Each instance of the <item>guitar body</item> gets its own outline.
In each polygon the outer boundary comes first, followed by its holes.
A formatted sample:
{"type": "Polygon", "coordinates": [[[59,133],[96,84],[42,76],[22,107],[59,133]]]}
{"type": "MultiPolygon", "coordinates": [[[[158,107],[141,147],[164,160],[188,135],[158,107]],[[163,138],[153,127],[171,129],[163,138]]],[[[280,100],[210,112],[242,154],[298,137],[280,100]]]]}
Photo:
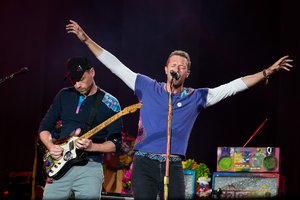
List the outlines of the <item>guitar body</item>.
{"type": "Polygon", "coordinates": [[[57,143],[59,145],[63,148],[63,152],[62,157],[58,160],[52,159],[51,155],[50,154],[48,150],[46,153],[43,159],[44,163],[44,167],[47,175],[51,178],[58,179],[62,177],[72,166],[77,165],[83,165],[87,163],[86,154],[84,151],[76,149],[75,142],[75,140],[79,138],[76,136],[71,136],[65,140],[57,143]]]}

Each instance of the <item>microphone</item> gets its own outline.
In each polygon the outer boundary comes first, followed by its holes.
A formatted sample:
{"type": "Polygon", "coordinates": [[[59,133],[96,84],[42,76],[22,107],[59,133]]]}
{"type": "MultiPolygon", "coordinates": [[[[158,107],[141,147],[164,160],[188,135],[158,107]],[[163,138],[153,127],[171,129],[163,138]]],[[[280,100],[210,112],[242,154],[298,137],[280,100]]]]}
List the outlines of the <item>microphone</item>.
{"type": "Polygon", "coordinates": [[[26,67],[21,68],[19,71],[18,71],[12,74],[12,76],[14,76],[26,73],[30,70],[26,67]]]}
{"type": "Polygon", "coordinates": [[[179,73],[174,71],[175,70],[170,70],[170,74],[172,77],[173,78],[177,80],[181,77],[180,76],[179,73]]]}
{"type": "Polygon", "coordinates": [[[30,70],[26,67],[24,67],[19,70],[20,71],[15,72],[8,76],[10,79],[11,79],[18,75],[23,74],[28,72],[30,70]]]}

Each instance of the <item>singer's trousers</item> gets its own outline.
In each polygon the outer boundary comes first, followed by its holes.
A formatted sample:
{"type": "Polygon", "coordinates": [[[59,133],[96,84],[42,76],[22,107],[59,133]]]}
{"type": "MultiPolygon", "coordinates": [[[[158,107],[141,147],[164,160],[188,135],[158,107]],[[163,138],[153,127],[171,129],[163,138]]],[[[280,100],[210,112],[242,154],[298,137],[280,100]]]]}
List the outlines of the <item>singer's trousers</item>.
{"type": "MultiPolygon", "coordinates": [[[[143,156],[139,156],[135,155],[133,160],[132,179],[132,187],[134,199],[149,199],[156,200],[158,194],[160,199],[160,200],[164,200],[164,187],[165,165],[166,163],[151,159],[147,157],[143,156]]],[[[168,195],[168,199],[179,199],[181,200],[185,198],[185,191],[184,176],[183,169],[181,161],[171,161],[169,167],[169,174],[168,195]]]]}

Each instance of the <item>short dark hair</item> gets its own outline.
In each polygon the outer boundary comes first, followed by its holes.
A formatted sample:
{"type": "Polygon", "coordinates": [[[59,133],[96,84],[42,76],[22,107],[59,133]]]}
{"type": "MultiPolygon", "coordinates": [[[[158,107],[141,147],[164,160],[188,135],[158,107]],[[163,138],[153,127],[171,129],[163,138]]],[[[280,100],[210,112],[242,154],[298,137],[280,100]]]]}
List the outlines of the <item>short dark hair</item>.
{"type": "Polygon", "coordinates": [[[168,55],[167,64],[168,62],[170,57],[174,55],[176,55],[186,58],[188,63],[188,66],[187,66],[190,71],[191,65],[191,60],[189,55],[186,51],[180,50],[176,50],[172,52],[171,52],[169,56],[168,55]]]}

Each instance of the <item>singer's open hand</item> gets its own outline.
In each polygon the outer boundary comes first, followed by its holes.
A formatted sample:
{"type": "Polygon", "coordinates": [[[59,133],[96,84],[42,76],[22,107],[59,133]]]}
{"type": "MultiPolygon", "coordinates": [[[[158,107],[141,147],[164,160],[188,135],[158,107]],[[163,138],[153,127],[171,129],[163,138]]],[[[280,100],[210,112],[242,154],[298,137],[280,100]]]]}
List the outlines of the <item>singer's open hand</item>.
{"type": "Polygon", "coordinates": [[[79,25],[78,23],[73,20],[69,20],[70,23],[66,25],[67,34],[68,33],[72,33],[76,35],[82,42],[86,41],[88,38],[88,36],[79,25]]]}
{"type": "Polygon", "coordinates": [[[271,66],[267,69],[269,74],[272,74],[282,69],[287,70],[285,71],[290,71],[290,69],[294,66],[290,63],[294,61],[288,57],[290,56],[287,55],[282,57],[278,60],[271,66]]]}

